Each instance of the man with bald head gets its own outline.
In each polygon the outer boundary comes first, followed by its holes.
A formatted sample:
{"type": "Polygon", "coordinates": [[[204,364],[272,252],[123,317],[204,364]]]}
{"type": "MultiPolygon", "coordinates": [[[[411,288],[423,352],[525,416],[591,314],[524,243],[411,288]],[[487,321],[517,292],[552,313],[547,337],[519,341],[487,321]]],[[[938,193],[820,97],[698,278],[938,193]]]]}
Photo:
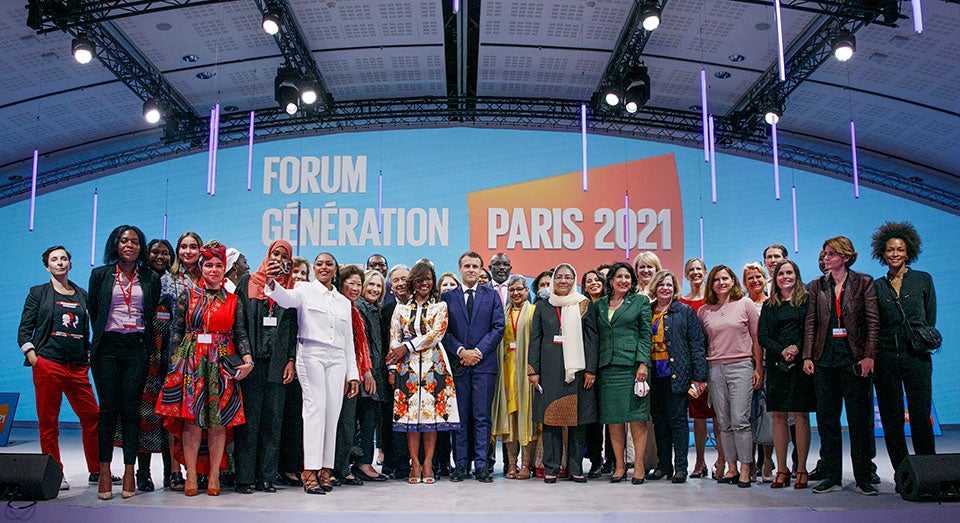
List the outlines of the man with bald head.
{"type": "Polygon", "coordinates": [[[507,253],[497,252],[490,260],[489,268],[492,278],[490,285],[498,292],[502,306],[505,306],[508,299],[507,281],[511,275],[512,265],[507,253]]]}

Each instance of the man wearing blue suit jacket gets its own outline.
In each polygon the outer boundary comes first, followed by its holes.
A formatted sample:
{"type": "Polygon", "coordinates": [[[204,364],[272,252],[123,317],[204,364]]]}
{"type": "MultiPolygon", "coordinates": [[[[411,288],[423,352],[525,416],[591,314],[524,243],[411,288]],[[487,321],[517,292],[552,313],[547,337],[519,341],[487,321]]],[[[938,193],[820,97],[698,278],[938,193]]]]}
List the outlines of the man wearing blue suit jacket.
{"type": "Polygon", "coordinates": [[[460,256],[458,264],[463,286],[443,293],[442,298],[448,307],[448,326],[442,342],[453,366],[460,423],[460,427],[455,434],[455,458],[456,468],[451,475],[451,481],[458,482],[465,479],[471,421],[474,433],[474,447],[476,478],[483,483],[492,483],[492,476],[488,468],[488,459],[491,436],[491,411],[499,366],[497,349],[504,332],[505,317],[499,294],[490,287],[477,285],[483,266],[482,256],[475,252],[467,252],[460,256]]]}

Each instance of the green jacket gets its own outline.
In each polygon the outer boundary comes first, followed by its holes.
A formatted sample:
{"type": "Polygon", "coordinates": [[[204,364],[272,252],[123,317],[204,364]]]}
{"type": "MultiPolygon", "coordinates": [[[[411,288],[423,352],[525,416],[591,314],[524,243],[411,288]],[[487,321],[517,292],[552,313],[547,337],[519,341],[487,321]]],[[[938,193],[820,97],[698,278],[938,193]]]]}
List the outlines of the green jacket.
{"type": "Polygon", "coordinates": [[[610,365],[623,365],[635,368],[641,363],[650,365],[652,318],[650,302],[645,295],[630,291],[620,306],[609,320],[609,297],[605,296],[598,301],[599,359],[598,368],[610,365]]]}

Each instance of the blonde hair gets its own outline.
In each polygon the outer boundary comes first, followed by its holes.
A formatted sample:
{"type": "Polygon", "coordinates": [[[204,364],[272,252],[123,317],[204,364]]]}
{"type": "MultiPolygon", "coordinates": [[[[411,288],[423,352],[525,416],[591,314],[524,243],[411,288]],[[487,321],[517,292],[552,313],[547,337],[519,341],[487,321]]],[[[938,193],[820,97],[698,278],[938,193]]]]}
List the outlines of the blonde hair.
{"type": "Polygon", "coordinates": [[[363,274],[363,284],[361,292],[361,298],[366,290],[367,286],[371,283],[373,278],[379,278],[381,283],[381,293],[377,300],[376,305],[380,306],[384,299],[386,292],[386,282],[384,276],[377,269],[368,269],[363,274]]]}
{"type": "Polygon", "coordinates": [[[744,265],[742,275],[743,285],[746,286],[747,273],[752,270],[756,270],[760,273],[762,277],[766,279],[767,275],[766,269],[764,267],[760,262],[750,262],[744,265]]]}
{"type": "Polygon", "coordinates": [[[649,288],[654,297],[650,299],[655,299],[656,293],[656,287],[664,280],[669,277],[672,281],[674,289],[672,299],[678,299],[680,295],[680,286],[677,277],[670,270],[661,270],[656,273],[651,281],[649,288]]]}

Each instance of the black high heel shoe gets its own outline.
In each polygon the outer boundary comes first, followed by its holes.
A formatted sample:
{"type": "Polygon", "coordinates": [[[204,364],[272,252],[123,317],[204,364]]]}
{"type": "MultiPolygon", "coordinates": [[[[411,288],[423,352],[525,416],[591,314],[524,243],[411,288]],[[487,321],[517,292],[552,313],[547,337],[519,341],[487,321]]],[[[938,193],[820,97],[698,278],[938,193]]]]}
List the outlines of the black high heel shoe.
{"type": "Polygon", "coordinates": [[[169,487],[171,491],[180,492],[184,490],[185,480],[181,472],[180,471],[169,474],[168,480],[170,485],[169,487]]]}
{"type": "Polygon", "coordinates": [[[316,495],[325,495],[326,491],[321,486],[318,481],[318,477],[316,473],[311,471],[304,471],[301,477],[302,485],[305,493],[316,495]]]}

